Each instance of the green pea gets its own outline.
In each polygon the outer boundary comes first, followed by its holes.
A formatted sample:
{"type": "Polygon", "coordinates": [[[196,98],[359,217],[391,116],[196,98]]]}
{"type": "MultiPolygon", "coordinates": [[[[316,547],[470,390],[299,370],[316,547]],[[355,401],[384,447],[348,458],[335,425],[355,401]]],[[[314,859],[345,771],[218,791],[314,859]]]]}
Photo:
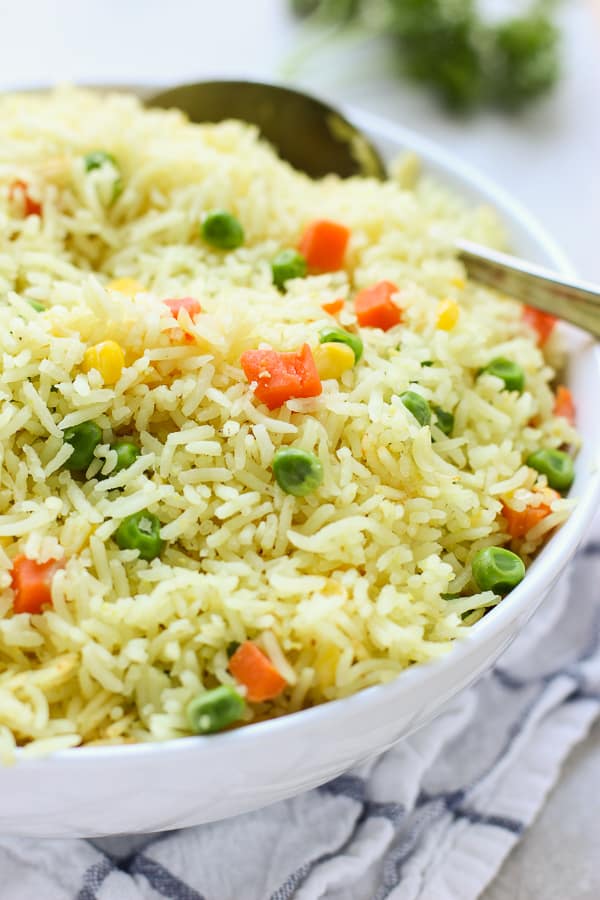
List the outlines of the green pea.
{"type": "Polygon", "coordinates": [[[400,399],[404,405],[419,423],[422,427],[430,423],[431,417],[431,410],[427,401],[419,394],[409,390],[400,394],[400,399]]]}
{"type": "Polygon", "coordinates": [[[523,369],[517,364],[503,357],[497,357],[481,370],[480,374],[484,373],[493,375],[501,379],[504,383],[506,389],[510,391],[515,391],[522,392],[525,384],[525,374],[523,369]]]}
{"type": "Polygon", "coordinates": [[[64,441],[73,447],[73,452],[64,465],[69,471],[82,471],[86,470],[94,458],[94,450],[101,441],[102,437],[102,432],[99,426],[93,421],[88,421],[66,429],[63,433],[64,441]]]}
{"type": "Polygon", "coordinates": [[[132,442],[125,440],[120,440],[110,445],[110,448],[116,452],[117,456],[117,462],[111,474],[113,474],[126,468],[133,464],[140,454],[140,450],[138,446],[132,442]]]}
{"type": "Polygon", "coordinates": [[[472,561],[472,574],[477,585],[481,591],[489,590],[497,594],[503,595],[507,593],[519,584],[525,576],[525,566],[521,558],[514,553],[504,548],[491,546],[478,551],[472,561]]]}
{"type": "Polygon", "coordinates": [[[352,349],[354,354],[356,364],[363,355],[363,341],[359,335],[351,333],[339,328],[325,328],[320,331],[319,339],[321,343],[337,342],[346,344],[352,349]]]}
{"type": "Polygon", "coordinates": [[[321,462],[314,454],[295,447],[285,447],[279,449],[275,454],[273,461],[273,471],[277,482],[284,492],[300,497],[308,495],[318,488],[323,480],[323,471],[321,462]]]}
{"type": "Polygon", "coordinates": [[[29,305],[37,312],[45,312],[46,308],[44,304],[32,299],[28,299],[29,305]]]}
{"type": "Polygon", "coordinates": [[[226,653],[229,660],[241,645],[239,641],[233,641],[228,644],[226,648],[226,653]]]}
{"type": "Polygon", "coordinates": [[[452,413],[448,412],[436,405],[432,405],[432,409],[436,417],[436,424],[440,431],[442,431],[446,436],[450,436],[454,428],[454,416],[452,413]]]}
{"type": "Polygon", "coordinates": [[[432,367],[434,364],[432,360],[425,360],[420,363],[421,367],[432,367]]]}
{"type": "Polygon", "coordinates": [[[186,712],[191,731],[197,734],[209,734],[219,731],[242,718],[245,708],[245,701],[233,687],[226,685],[222,685],[214,689],[209,690],[192,699],[187,706],[186,712]]]}
{"type": "Polygon", "coordinates": [[[244,231],[240,222],[231,214],[224,210],[215,210],[206,214],[200,227],[201,235],[204,241],[214,247],[225,250],[236,249],[244,243],[244,231]]]}
{"type": "Polygon", "coordinates": [[[119,176],[113,181],[113,187],[112,202],[116,201],[116,199],[120,196],[123,191],[123,179],[119,176]]]}
{"type": "Polygon", "coordinates": [[[115,157],[109,152],[101,150],[97,150],[89,153],[84,156],[85,172],[89,172],[100,168],[106,164],[112,165],[115,169],[119,170],[119,167],[115,157]]]}
{"type": "Polygon", "coordinates": [[[550,487],[560,492],[565,492],[571,487],[575,476],[573,460],[567,453],[556,449],[544,448],[536,451],[527,457],[526,464],[546,476],[550,487]]]}
{"type": "Polygon", "coordinates": [[[120,549],[131,549],[138,550],[140,558],[149,561],[159,556],[164,547],[164,542],[160,536],[160,530],[161,524],[159,519],[146,509],[125,518],[121,523],[114,534],[114,539],[120,549]]]}
{"type": "Polygon", "coordinates": [[[113,185],[112,202],[114,202],[123,191],[123,182],[120,173],[119,166],[116,159],[111,153],[101,150],[97,150],[86,154],[84,158],[85,171],[88,172],[101,168],[107,164],[112,166],[118,174],[114,181],[113,185]]]}
{"type": "Polygon", "coordinates": [[[307,270],[307,265],[305,257],[297,251],[291,248],[280,251],[271,262],[273,281],[278,288],[282,289],[287,281],[291,279],[305,277],[307,270]]]}

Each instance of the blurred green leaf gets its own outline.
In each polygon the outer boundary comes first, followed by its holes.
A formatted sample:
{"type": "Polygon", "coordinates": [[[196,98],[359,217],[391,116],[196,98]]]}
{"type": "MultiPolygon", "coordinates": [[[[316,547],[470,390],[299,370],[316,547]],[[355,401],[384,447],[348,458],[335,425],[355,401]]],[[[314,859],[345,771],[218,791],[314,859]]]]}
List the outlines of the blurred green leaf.
{"type": "Polygon", "coordinates": [[[416,80],[429,84],[446,105],[457,110],[467,109],[478,103],[482,96],[484,75],[478,41],[480,29],[475,14],[472,0],[388,0],[394,13],[389,26],[398,40],[401,63],[406,73],[416,80]]]}
{"type": "Polygon", "coordinates": [[[292,9],[298,16],[318,15],[322,20],[342,24],[351,21],[358,13],[364,0],[291,0],[292,9]]]}
{"type": "Polygon", "coordinates": [[[557,80],[560,71],[558,47],[560,38],[558,30],[551,21],[538,15],[516,18],[501,24],[494,33],[495,42],[494,75],[490,85],[493,98],[499,105],[512,109],[517,108],[547,91],[557,80]]]}
{"type": "Polygon", "coordinates": [[[510,110],[518,109],[551,89],[560,74],[560,34],[550,17],[555,0],[535,0],[527,14],[491,25],[481,17],[477,0],[290,0],[293,10],[300,16],[311,16],[312,21],[364,30],[365,38],[377,32],[390,37],[405,75],[428,86],[446,106],[455,111],[468,111],[486,103],[510,110]]]}

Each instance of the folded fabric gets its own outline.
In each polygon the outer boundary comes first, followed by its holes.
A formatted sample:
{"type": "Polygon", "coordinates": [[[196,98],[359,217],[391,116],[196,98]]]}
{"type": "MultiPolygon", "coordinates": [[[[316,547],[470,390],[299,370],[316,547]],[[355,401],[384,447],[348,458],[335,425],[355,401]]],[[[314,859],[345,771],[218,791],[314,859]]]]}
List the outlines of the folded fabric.
{"type": "Polygon", "coordinates": [[[474,687],[460,694],[435,721],[371,762],[315,790],[262,810],[226,821],[158,835],[113,837],[99,840],[48,840],[0,837],[0,897],[13,900],[158,900],[386,900],[473,900],[478,897],[539,810],[572,746],[583,738],[600,710],[600,609],[597,590],[600,574],[600,522],[555,590],[493,670],[474,687]]]}

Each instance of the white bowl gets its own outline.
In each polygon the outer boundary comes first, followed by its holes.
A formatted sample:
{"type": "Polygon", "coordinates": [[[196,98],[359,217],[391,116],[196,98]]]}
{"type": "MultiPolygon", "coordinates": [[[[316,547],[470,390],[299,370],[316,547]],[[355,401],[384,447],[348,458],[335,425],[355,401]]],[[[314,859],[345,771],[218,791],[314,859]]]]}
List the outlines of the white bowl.
{"type": "MultiPolygon", "coordinates": [[[[161,743],[67,750],[44,759],[20,759],[12,768],[0,768],[0,833],[45,836],[89,836],[125,832],[146,832],[193,825],[239,814],[285,798],[329,780],[363,760],[382,751],[432,719],[452,697],[488,669],[526,623],[571,558],[588,527],[600,497],[600,477],[595,460],[600,437],[600,419],[596,409],[600,386],[600,358],[593,342],[576,329],[563,328],[571,349],[568,380],[576,401],[584,444],[576,463],[577,475],[573,491],[579,502],[572,515],[531,566],[525,579],[500,605],[479,621],[444,659],[410,669],[385,686],[371,687],[352,697],[220,735],[187,738],[161,743]]],[[[531,259],[570,272],[562,253],[538,225],[516,202],[470,167],[420,137],[397,126],[362,113],[349,110],[349,116],[365,129],[388,159],[404,149],[416,150],[429,171],[473,200],[489,202],[498,209],[510,231],[516,252],[531,259]]]]}

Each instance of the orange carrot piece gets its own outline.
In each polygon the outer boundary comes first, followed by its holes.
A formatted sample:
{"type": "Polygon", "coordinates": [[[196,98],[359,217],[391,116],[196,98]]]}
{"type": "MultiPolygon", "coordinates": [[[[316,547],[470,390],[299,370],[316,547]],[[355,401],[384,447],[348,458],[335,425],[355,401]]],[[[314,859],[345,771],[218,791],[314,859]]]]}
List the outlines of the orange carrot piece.
{"type": "Polygon", "coordinates": [[[320,273],[336,271],[342,268],[345,254],[350,235],[349,229],[343,225],[329,220],[317,220],[309,225],[305,230],[300,240],[298,249],[305,258],[310,273],[320,273]]]}
{"type": "Polygon", "coordinates": [[[26,612],[35,614],[40,613],[43,605],[52,603],[51,590],[52,579],[58,570],[64,567],[66,561],[51,559],[42,564],[23,555],[19,555],[13,560],[12,577],[12,585],[14,592],[13,608],[15,613],[22,613],[26,612]]]}
{"type": "Polygon", "coordinates": [[[344,305],[344,300],[340,298],[341,299],[336,299],[327,303],[322,304],[322,309],[326,312],[331,315],[335,315],[343,309],[344,305]]]}
{"type": "Polygon", "coordinates": [[[182,297],[180,298],[174,298],[166,299],[162,302],[171,310],[172,315],[177,318],[181,309],[185,309],[192,319],[203,310],[198,300],[192,297],[182,297]]]}
{"type": "Polygon", "coordinates": [[[27,183],[21,180],[14,180],[9,188],[9,196],[11,200],[21,206],[24,218],[30,215],[42,216],[42,205],[30,196],[27,183]]]}
{"type": "Polygon", "coordinates": [[[553,411],[554,415],[563,417],[568,420],[570,424],[575,424],[576,412],[574,401],[571,392],[565,385],[559,385],[556,390],[555,401],[553,411]]]}
{"type": "Polygon", "coordinates": [[[522,316],[523,320],[533,329],[537,332],[539,346],[543,346],[549,338],[558,320],[557,317],[550,314],[529,306],[524,306],[522,316]]]}
{"type": "Polygon", "coordinates": [[[512,538],[517,538],[525,536],[528,532],[551,512],[551,507],[547,504],[543,503],[538,506],[528,506],[524,510],[520,511],[515,510],[503,503],[502,514],[507,523],[507,529],[512,538]]]}
{"type": "Polygon", "coordinates": [[[287,352],[280,352],[273,350],[248,350],[243,353],[240,361],[248,381],[256,383],[255,396],[270,409],[276,409],[291,398],[306,398],[321,395],[322,385],[310,347],[305,343],[299,351],[287,352]]]}
{"type": "MultiPolygon", "coordinates": [[[[202,311],[200,303],[194,297],[183,297],[179,298],[170,298],[163,301],[164,305],[168,307],[175,319],[178,319],[179,314],[182,309],[186,310],[192,320],[202,311]]],[[[176,330],[171,336],[178,341],[182,337],[184,342],[189,344],[194,342],[194,337],[190,334],[181,330],[176,330]]]]}
{"type": "Polygon", "coordinates": [[[247,699],[251,702],[260,702],[277,697],[286,687],[287,682],[263,652],[251,641],[244,641],[229,660],[229,669],[234,678],[247,689],[247,699]]]}
{"type": "Polygon", "coordinates": [[[355,298],[355,310],[360,326],[377,327],[386,331],[398,324],[402,319],[402,310],[391,300],[391,296],[398,292],[398,287],[390,281],[382,281],[359,292],[355,298]]]}

